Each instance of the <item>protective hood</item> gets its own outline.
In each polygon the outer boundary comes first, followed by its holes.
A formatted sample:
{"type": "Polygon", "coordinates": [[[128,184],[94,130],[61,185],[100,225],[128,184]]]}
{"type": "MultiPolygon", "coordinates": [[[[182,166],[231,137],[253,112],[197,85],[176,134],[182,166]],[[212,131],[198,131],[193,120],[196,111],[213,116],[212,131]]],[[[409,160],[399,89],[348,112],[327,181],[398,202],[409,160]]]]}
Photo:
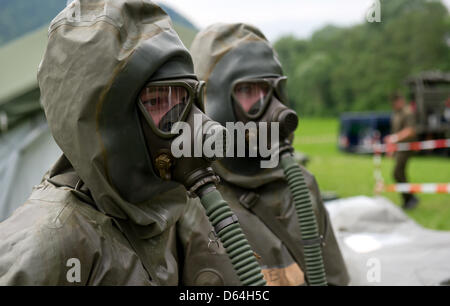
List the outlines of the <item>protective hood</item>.
{"type": "MultiPolygon", "coordinates": [[[[236,24],[219,24],[213,25],[198,33],[191,46],[191,51],[197,76],[206,83],[206,87],[204,99],[204,110],[209,117],[225,126],[227,122],[237,122],[233,106],[232,95],[232,86],[235,81],[244,78],[279,77],[284,75],[275,51],[260,30],[252,26],[240,23],[236,24]]],[[[261,169],[259,158],[225,158],[219,162],[215,162],[215,169],[224,179],[241,186],[254,188],[274,180],[284,177],[282,170],[278,168],[272,169],[261,169]]]]}
{"type": "MultiPolygon", "coordinates": [[[[156,235],[175,222],[186,200],[184,188],[175,183],[163,181],[155,174],[143,134],[138,113],[137,98],[140,91],[149,80],[183,77],[194,78],[192,60],[189,53],[172,27],[171,21],[162,9],[150,1],[134,0],[75,0],[51,22],[47,48],[39,68],[38,77],[42,102],[53,136],[70,164],[88,189],[97,207],[107,215],[123,219],[130,219],[133,223],[143,227],[143,235],[148,237],[156,235]]],[[[69,173],[68,167],[61,167],[65,173],[69,173]]]]}

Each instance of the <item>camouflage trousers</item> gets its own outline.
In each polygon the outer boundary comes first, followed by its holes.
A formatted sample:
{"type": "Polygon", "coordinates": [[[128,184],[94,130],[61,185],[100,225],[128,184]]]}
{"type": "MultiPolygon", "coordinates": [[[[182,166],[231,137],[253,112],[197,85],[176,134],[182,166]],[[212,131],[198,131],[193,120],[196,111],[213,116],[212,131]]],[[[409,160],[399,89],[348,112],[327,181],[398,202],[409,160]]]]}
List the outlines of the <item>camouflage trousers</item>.
{"type": "MultiPolygon", "coordinates": [[[[406,172],[407,163],[408,161],[411,156],[411,152],[396,152],[395,157],[395,165],[393,174],[394,178],[397,183],[406,183],[408,182],[406,172]]],[[[405,203],[412,197],[412,193],[402,193],[402,195],[404,203],[405,203]]]]}

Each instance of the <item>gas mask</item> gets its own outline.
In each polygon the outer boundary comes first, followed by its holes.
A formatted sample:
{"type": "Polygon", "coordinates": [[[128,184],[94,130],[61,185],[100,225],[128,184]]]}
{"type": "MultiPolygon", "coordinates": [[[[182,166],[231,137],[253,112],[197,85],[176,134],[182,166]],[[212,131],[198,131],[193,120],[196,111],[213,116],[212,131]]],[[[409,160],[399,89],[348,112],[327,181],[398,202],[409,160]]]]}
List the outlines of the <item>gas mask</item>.
{"type": "Polygon", "coordinates": [[[203,94],[204,83],[192,78],[179,78],[166,80],[150,81],[141,91],[138,98],[138,106],[140,110],[141,124],[155,171],[163,180],[171,180],[181,183],[189,190],[197,181],[206,177],[216,178],[209,166],[210,162],[215,159],[215,156],[206,157],[202,151],[200,156],[194,152],[195,147],[208,141],[221,146],[222,150],[226,150],[224,139],[226,135],[224,127],[208,118],[197,106],[203,94]],[[184,137],[184,144],[191,148],[186,155],[175,158],[172,149],[172,144],[180,137],[184,137]],[[176,131],[175,127],[181,122],[186,124],[189,134],[185,135],[176,131]]]}
{"type": "MultiPolygon", "coordinates": [[[[266,122],[268,126],[268,138],[270,134],[271,123],[279,123],[279,138],[280,142],[285,142],[298,126],[298,118],[296,113],[284,104],[288,100],[284,94],[287,78],[283,76],[282,77],[252,78],[239,79],[232,84],[232,95],[234,106],[235,115],[237,120],[246,123],[253,121],[260,122],[266,122]]],[[[247,140],[251,136],[251,133],[257,133],[258,130],[254,131],[250,130],[247,140]]]]}

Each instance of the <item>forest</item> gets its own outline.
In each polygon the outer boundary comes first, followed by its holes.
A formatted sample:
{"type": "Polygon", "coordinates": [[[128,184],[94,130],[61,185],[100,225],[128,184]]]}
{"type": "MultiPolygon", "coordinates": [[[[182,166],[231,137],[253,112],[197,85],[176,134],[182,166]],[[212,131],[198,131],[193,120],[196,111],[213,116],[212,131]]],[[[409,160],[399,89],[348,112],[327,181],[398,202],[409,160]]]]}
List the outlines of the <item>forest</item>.
{"type": "Polygon", "coordinates": [[[360,24],[348,27],[327,26],[317,31],[308,39],[298,39],[292,36],[283,37],[275,42],[275,46],[288,78],[287,90],[291,106],[302,116],[327,117],[334,116],[346,111],[367,111],[390,110],[389,96],[398,91],[408,96],[403,82],[407,77],[423,71],[437,70],[450,71],[450,17],[446,6],[440,1],[414,0],[383,0],[381,4],[381,22],[368,23],[363,16],[360,24]]]}

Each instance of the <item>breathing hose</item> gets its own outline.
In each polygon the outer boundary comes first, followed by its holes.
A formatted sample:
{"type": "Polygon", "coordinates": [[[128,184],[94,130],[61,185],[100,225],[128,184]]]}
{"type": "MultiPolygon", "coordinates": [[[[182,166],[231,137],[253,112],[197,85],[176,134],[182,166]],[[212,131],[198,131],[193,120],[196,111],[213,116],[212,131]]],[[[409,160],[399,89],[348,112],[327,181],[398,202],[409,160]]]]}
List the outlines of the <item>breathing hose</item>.
{"type": "Polygon", "coordinates": [[[291,192],[292,194],[304,247],[305,264],[306,268],[306,273],[309,285],[314,286],[326,286],[327,284],[322,254],[321,246],[322,242],[319,236],[317,223],[313,209],[310,194],[302,171],[300,167],[296,162],[290,152],[285,152],[281,157],[281,164],[291,192]]]}
{"type": "Polygon", "coordinates": [[[236,217],[222,197],[220,193],[216,188],[214,184],[210,183],[203,186],[198,194],[201,202],[209,219],[222,243],[241,282],[245,286],[264,286],[266,283],[261,272],[261,269],[247,240],[238,222],[236,217]]]}

